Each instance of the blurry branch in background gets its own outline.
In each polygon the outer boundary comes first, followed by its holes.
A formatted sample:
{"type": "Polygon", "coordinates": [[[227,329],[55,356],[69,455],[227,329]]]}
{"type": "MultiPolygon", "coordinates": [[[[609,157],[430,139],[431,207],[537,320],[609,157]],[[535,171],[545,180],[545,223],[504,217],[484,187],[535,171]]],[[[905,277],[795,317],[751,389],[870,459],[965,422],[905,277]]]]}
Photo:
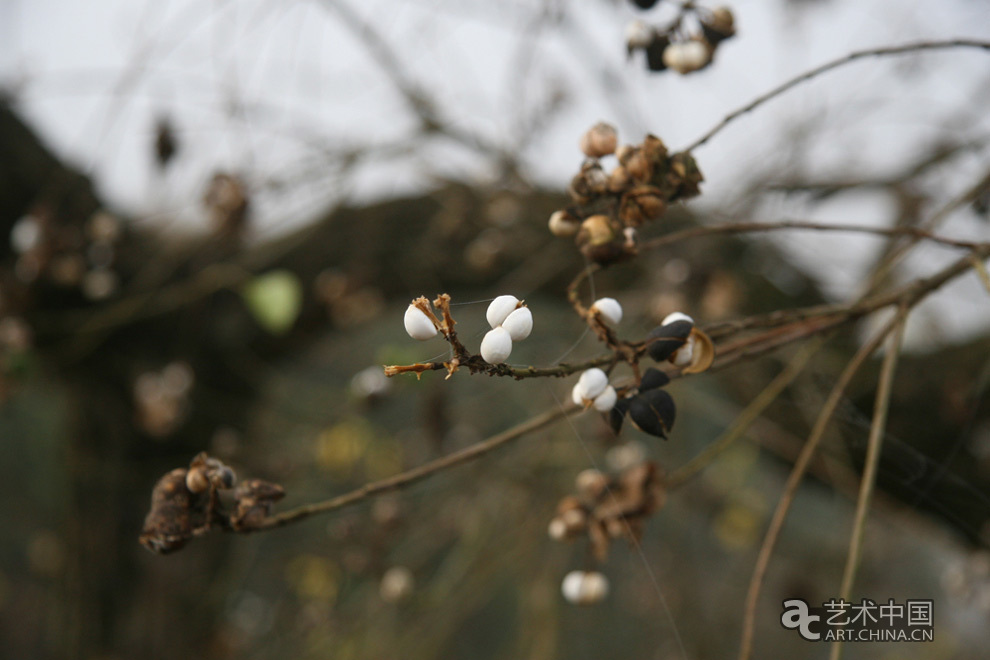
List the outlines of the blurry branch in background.
{"type": "MultiPolygon", "coordinates": [[[[855,515],[847,560],[840,589],[840,600],[849,600],[852,596],[852,589],[859,562],[866,521],[875,485],[883,439],[884,438],[895,369],[900,355],[906,321],[905,316],[896,325],[886,352],[878,381],[874,413],[868,440],[868,448],[855,515]]],[[[831,660],[840,660],[842,649],[842,641],[838,640],[832,644],[831,660]]]]}
{"type": "Polygon", "coordinates": [[[826,63],[792,78],[727,115],[716,125],[706,133],[686,147],[683,151],[692,151],[705,144],[728,125],[741,116],[746,114],[804,82],[811,80],[824,73],[861,59],[906,54],[923,51],[956,48],[973,48],[990,50],[990,42],[966,39],[955,39],[943,41],[924,41],[898,46],[869,49],[854,52],[826,63]]]}
{"type": "Polygon", "coordinates": [[[799,486],[836,409],[843,399],[845,391],[860,368],[892,331],[902,326],[911,305],[906,304],[901,306],[896,316],[883,327],[871,340],[861,347],[849,362],[830,393],[802,450],[789,476],[772,518],[761,547],[750,583],[745,604],[742,639],[739,660],[747,660],[751,657],[756,615],[756,609],[763,582],[776,542],[799,486]]]}
{"type": "MultiPolygon", "coordinates": [[[[990,244],[981,244],[969,254],[928,278],[920,279],[898,290],[861,303],[822,309],[793,321],[785,317],[783,334],[776,328],[760,334],[752,341],[738,341],[719,352],[715,367],[724,366],[771,351],[813,335],[825,335],[835,328],[885,307],[897,306],[899,312],[850,361],[829,397],[794,467],[764,541],[747,598],[746,619],[741,659],[747,658],[751,649],[755,607],[772,551],[798,486],[838,404],[857,371],[889,334],[901,326],[909,310],[946,283],[970,270],[975,262],[990,258],[990,244]]],[[[485,440],[443,457],[327,500],[301,506],[282,513],[259,519],[251,525],[238,528],[223,524],[217,526],[233,531],[250,532],[272,529],[351,506],[366,499],[405,487],[446,470],[477,459],[513,441],[582,410],[576,405],[547,411],[485,440]]],[[[820,347],[822,339],[807,344],[795,360],[772,381],[737,418],[732,427],[706,451],[675,472],[665,484],[667,488],[678,487],[717,458],[721,451],[738,438],[801,372],[806,363],[820,347]]],[[[536,376],[559,376],[583,370],[588,365],[617,360],[613,354],[591,362],[575,366],[560,365],[531,375],[536,376]]],[[[736,332],[764,324],[756,317],[736,321],[736,332]]],[[[732,333],[720,336],[732,338],[732,333]]]]}

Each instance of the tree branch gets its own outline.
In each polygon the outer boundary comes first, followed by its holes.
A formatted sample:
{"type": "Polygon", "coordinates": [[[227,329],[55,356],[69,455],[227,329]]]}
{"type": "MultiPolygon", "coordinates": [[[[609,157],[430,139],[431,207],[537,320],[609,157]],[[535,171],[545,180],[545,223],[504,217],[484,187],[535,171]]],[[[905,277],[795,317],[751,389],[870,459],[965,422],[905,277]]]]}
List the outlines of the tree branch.
{"type": "Polygon", "coordinates": [[[715,126],[702,136],[688,146],[682,151],[689,152],[703,145],[736,119],[795,87],[820,75],[860,59],[904,54],[922,51],[955,48],[973,48],[990,50],[990,42],[966,39],[954,39],[943,41],[926,41],[896,46],[863,50],[854,52],[816,67],[787,81],[758,97],[746,105],[728,114],[715,126]]]}

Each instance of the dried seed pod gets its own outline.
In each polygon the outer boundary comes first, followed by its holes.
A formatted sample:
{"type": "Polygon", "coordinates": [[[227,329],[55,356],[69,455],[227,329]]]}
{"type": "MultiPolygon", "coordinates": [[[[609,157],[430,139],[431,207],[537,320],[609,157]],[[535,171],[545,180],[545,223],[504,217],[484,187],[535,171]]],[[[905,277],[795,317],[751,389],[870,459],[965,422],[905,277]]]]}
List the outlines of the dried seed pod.
{"type": "Polygon", "coordinates": [[[692,330],[688,340],[691,350],[690,358],[685,365],[677,364],[682,367],[682,373],[686,374],[699,373],[705,371],[710,368],[714,360],[715,354],[714,344],[707,334],[695,327],[692,330]]]}
{"type": "Polygon", "coordinates": [[[551,539],[559,541],[567,539],[567,526],[561,517],[555,517],[549,522],[547,531],[548,535],[551,539]]]}
{"type": "Polygon", "coordinates": [[[608,412],[614,407],[617,401],[617,394],[614,388],[609,384],[602,393],[595,398],[593,402],[593,407],[600,412],[608,412]]]}
{"type": "Polygon", "coordinates": [[[619,325],[623,316],[623,311],[620,303],[613,298],[607,297],[596,300],[589,309],[594,313],[596,313],[605,321],[612,325],[619,325]]]}
{"type": "Polygon", "coordinates": [[[694,40],[670,44],[663,52],[663,61],[665,65],[683,75],[688,74],[703,68],[711,62],[711,52],[710,47],[700,41],[694,40]]]}
{"type": "Polygon", "coordinates": [[[502,325],[509,315],[520,306],[520,302],[515,296],[509,295],[500,295],[493,300],[489,305],[486,312],[486,318],[491,328],[496,328],[502,325]]]}
{"type": "Polygon", "coordinates": [[[603,473],[597,469],[589,468],[578,473],[575,479],[575,486],[578,493],[590,501],[595,501],[604,493],[608,485],[608,477],[603,473]]]}
{"type": "Polygon", "coordinates": [[[614,154],[617,144],[617,133],[615,127],[600,121],[583,134],[580,140],[580,148],[585,155],[591,158],[598,158],[609,155],[614,154]]]}
{"type": "Polygon", "coordinates": [[[693,328],[693,322],[682,320],[678,320],[658,327],[649,333],[647,351],[654,360],[658,362],[668,359],[671,355],[685,344],[693,328]]]}
{"type": "Polygon", "coordinates": [[[430,339],[437,335],[437,329],[432,321],[420,308],[411,303],[407,308],[404,317],[404,328],[411,338],[422,341],[430,339]]]}
{"type": "Polygon", "coordinates": [[[607,215],[592,215],[584,220],[577,235],[576,241],[579,246],[589,246],[593,247],[607,244],[613,241],[616,237],[616,231],[607,215]]]}
{"type": "Polygon", "coordinates": [[[716,46],[722,41],[735,35],[734,17],[730,8],[723,6],[712,10],[711,15],[706,18],[701,20],[702,31],[706,40],[714,46],[716,46]]]}
{"type": "Polygon", "coordinates": [[[608,178],[597,159],[584,162],[579,173],[572,179],[568,191],[574,201],[580,204],[585,204],[589,203],[599,196],[607,191],[608,178]]]}
{"type": "Polygon", "coordinates": [[[549,229],[553,235],[560,237],[572,236],[577,233],[580,227],[580,220],[565,210],[558,210],[552,214],[548,222],[549,229]]]}
{"type": "Polygon", "coordinates": [[[640,392],[659,388],[668,384],[670,380],[666,373],[654,368],[648,368],[643,374],[639,386],[640,392]]]}
{"type": "Polygon", "coordinates": [[[669,172],[667,177],[669,184],[676,188],[671,200],[686,199],[696,196],[700,193],[699,184],[705,180],[691,153],[676,153],[670,157],[670,162],[669,172]]]}
{"type": "Polygon", "coordinates": [[[512,347],[512,340],[508,331],[504,327],[498,326],[487,332],[481,343],[480,352],[483,359],[490,364],[499,364],[504,363],[511,353],[512,347]]]}
{"type": "Polygon", "coordinates": [[[156,483],[152,493],[151,508],[145,519],[139,542],[151,551],[166,554],[182,548],[192,536],[202,512],[194,505],[195,497],[186,486],[187,469],[178,468],[169,472],[156,483]]]}
{"type": "Polygon", "coordinates": [[[666,391],[660,389],[655,389],[642,392],[631,399],[629,410],[629,417],[636,427],[645,433],[666,439],[667,435],[672,427],[675,420],[676,407],[672,398],[666,391]]]}
{"type": "Polygon", "coordinates": [[[653,174],[653,165],[647,155],[643,153],[642,149],[637,147],[630,152],[626,160],[623,164],[629,176],[635,181],[644,183],[649,181],[653,174]]]}
{"type": "Polygon", "coordinates": [[[259,479],[250,479],[239,485],[234,494],[237,509],[230,519],[231,527],[236,530],[242,530],[255,528],[266,518],[270,515],[272,505],[286,495],[284,489],[279,485],[259,479]]]}
{"type": "Polygon", "coordinates": [[[642,152],[649,162],[656,164],[662,163],[666,160],[667,154],[667,150],[666,146],[660,138],[652,134],[647,134],[644,138],[641,147],[642,152]]]}
{"type": "Polygon", "coordinates": [[[659,0],[632,0],[633,4],[642,9],[649,9],[657,4],[659,0]]]}
{"type": "Polygon", "coordinates": [[[652,220],[662,215],[666,210],[666,203],[660,190],[652,185],[639,185],[626,192],[621,199],[619,211],[619,219],[628,227],[638,227],[647,221],[652,220]]]}
{"type": "Polygon", "coordinates": [[[621,165],[617,165],[608,176],[607,189],[609,193],[618,194],[623,192],[632,185],[632,180],[626,168],[621,165]]]}
{"type": "Polygon", "coordinates": [[[533,326],[533,319],[531,311],[528,307],[524,306],[516,309],[509,314],[501,325],[509,334],[513,341],[520,341],[526,339],[531,333],[533,326]]]}
{"type": "Polygon", "coordinates": [[[186,486],[189,491],[196,494],[202,493],[208,490],[210,486],[210,481],[207,475],[204,467],[198,466],[187,472],[185,480],[186,486]]]}
{"type": "Polygon", "coordinates": [[[631,55],[635,50],[642,49],[646,49],[654,39],[654,29],[644,21],[637,19],[627,25],[625,32],[625,39],[628,53],[631,55]]]}
{"type": "Polygon", "coordinates": [[[602,601],[607,596],[609,589],[608,580],[603,574],[596,572],[572,571],[564,577],[561,588],[564,598],[572,604],[589,605],[602,601]]]}
{"type": "Polygon", "coordinates": [[[651,41],[646,48],[646,54],[647,66],[650,71],[658,72],[668,69],[664,59],[664,52],[670,46],[671,42],[669,38],[666,34],[655,33],[651,41]]]}

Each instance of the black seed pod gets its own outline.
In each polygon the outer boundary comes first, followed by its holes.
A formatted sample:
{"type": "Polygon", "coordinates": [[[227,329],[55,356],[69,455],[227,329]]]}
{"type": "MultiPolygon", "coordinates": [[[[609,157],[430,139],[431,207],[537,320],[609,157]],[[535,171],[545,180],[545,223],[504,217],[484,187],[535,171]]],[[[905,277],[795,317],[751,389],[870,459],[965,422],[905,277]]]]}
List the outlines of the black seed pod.
{"type": "Polygon", "coordinates": [[[632,398],[629,408],[629,415],[631,420],[637,428],[648,434],[666,439],[667,434],[672,427],[675,419],[675,405],[671,396],[665,391],[661,389],[654,389],[640,394],[632,398]]]}
{"type": "Polygon", "coordinates": [[[670,39],[665,35],[659,34],[655,34],[651,42],[646,49],[647,66],[650,71],[658,72],[667,69],[667,65],[663,61],[663,52],[670,43],[670,39]]]}
{"type": "Polygon", "coordinates": [[[665,360],[673,353],[684,344],[691,332],[694,324],[685,320],[680,320],[655,328],[648,336],[649,343],[648,352],[653,359],[658,362],[665,360]]]}
{"type": "Polygon", "coordinates": [[[606,414],[608,423],[615,434],[619,434],[626,414],[629,409],[631,400],[627,398],[623,398],[618,400],[611,410],[606,414]]]}
{"type": "Polygon", "coordinates": [[[642,392],[663,387],[670,382],[670,378],[666,373],[654,368],[649,368],[644,372],[638,389],[642,392]]]}
{"type": "Polygon", "coordinates": [[[659,0],[633,0],[633,4],[642,9],[649,9],[656,5],[659,0]]]}

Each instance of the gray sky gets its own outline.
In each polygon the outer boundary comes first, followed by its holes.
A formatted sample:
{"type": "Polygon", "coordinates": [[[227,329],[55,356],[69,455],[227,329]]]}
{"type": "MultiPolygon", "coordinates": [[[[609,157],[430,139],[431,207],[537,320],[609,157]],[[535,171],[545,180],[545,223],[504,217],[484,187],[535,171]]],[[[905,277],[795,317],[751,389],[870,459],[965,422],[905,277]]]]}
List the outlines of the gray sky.
{"type": "MultiPolygon", "coordinates": [[[[409,142],[417,123],[393,84],[329,2],[254,0],[92,0],[1,0],[0,5],[0,84],[16,91],[18,106],[58,151],[92,173],[107,198],[131,214],[192,229],[206,224],[198,204],[205,183],[217,168],[239,172],[253,185],[258,235],[281,231],[304,221],[332,202],[396,195],[430,186],[436,176],[488,180],[492,164],[471,150],[444,139],[409,142]],[[165,178],[156,173],[149,154],[155,118],[163,113],[173,120],[183,149],[165,178]],[[326,154],[371,145],[393,145],[400,150],[339,174],[326,154]]],[[[520,147],[527,173],[536,182],[562,188],[580,162],[576,138],[598,119],[616,124],[623,140],[638,141],[646,130],[658,134],[674,149],[692,141],[730,111],[792,75],[852,50],[930,38],[990,37],[990,3],[974,0],[840,0],[792,3],[768,0],[732,2],[740,35],[721,46],[714,67],[691,76],[649,75],[640,62],[627,63],[622,42],[625,25],[634,18],[663,22],[667,10],[639,13],[628,2],[352,1],[347,5],[391,44],[410,79],[428,92],[454,126],[508,150],[520,147]],[[549,125],[517,145],[519,124],[539,115],[558,92],[565,98],[549,125]]],[[[797,170],[835,176],[896,171],[904,161],[942,137],[990,136],[990,60],[985,53],[956,51],[853,64],[800,88],[739,121],[695,153],[708,180],[697,205],[731,215],[739,195],[755,181],[797,170]]],[[[816,271],[833,294],[846,296],[877,243],[858,237],[789,234],[775,239],[816,271]]],[[[783,217],[888,224],[893,210],[887,200],[860,194],[812,210],[799,199],[768,198],[759,210],[766,221],[783,217]]],[[[990,324],[987,294],[971,276],[953,287],[943,306],[929,306],[915,316],[915,342],[930,336],[924,321],[949,316],[957,337],[990,324]]],[[[930,182],[948,198],[962,191],[990,160],[986,146],[930,182]]],[[[943,226],[947,235],[988,239],[987,227],[963,210],[943,226]]],[[[917,268],[934,268],[953,255],[933,248],[915,259],[917,268]]]]}

